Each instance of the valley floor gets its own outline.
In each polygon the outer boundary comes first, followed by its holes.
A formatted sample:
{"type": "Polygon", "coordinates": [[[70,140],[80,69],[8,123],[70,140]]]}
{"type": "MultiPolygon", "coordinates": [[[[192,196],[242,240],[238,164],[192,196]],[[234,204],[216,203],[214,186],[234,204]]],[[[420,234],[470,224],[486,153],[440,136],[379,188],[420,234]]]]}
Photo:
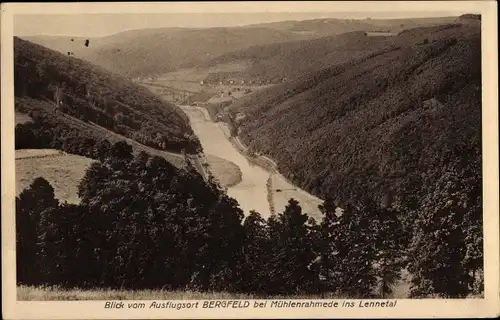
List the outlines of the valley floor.
{"type": "Polygon", "coordinates": [[[251,210],[255,210],[265,217],[271,214],[282,211],[291,197],[300,202],[303,210],[318,221],[322,218],[318,206],[323,201],[292,184],[275,169],[276,165],[271,159],[261,156],[254,158],[246,156],[245,148],[238,139],[234,139],[230,137],[228,128],[222,123],[212,121],[206,109],[202,107],[182,106],[182,108],[189,118],[194,131],[199,138],[204,149],[208,154],[213,155],[235,164],[239,167],[241,174],[240,178],[241,182],[234,184],[228,189],[228,193],[236,199],[247,213],[251,210]]]}

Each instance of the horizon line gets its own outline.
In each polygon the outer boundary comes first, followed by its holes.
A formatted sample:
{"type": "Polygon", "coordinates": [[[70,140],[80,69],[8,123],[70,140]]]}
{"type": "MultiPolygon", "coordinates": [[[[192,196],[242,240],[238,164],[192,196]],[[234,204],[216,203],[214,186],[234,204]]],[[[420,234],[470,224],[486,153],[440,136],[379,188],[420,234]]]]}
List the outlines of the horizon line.
{"type": "MultiPolygon", "coordinates": [[[[277,23],[296,22],[313,21],[330,20],[347,21],[351,20],[366,21],[397,20],[411,20],[428,19],[451,18],[457,18],[466,13],[455,13],[456,15],[452,14],[437,16],[407,17],[378,17],[372,18],[368,16],[364,17],[343,18],[327,17],[323,18],[301,19],[291,19],[275,21],[250,23],[250,24],[219,26],[203,26],[199,27],[181,26],[172,26],[136,28],[125,29],[121,31],[111,33],[104,35],[80,35],[64,33],[59,34],[51,33],[27,34],[16,34],[14,29],[14,36],[21,37],[65,37],[98,38],[103,38],[116,35],[122,33],[135,31],[148,30],[173,29],[200,30],[223,28],[241,28],[273,24],[277,23]]],[[[190,13],[180,13],[183,14],[192,14],[190,13]]],[[[195,15],[199,13],[191,13],[195,15]]],[[[217,13],[209,13],[212,14],[219,14],[217,13]]],[[[260,27],[265,29],[265,26],[260,27]]],[[[171,15],[177,15],[177,14],[169,14],[171,15]]]]}

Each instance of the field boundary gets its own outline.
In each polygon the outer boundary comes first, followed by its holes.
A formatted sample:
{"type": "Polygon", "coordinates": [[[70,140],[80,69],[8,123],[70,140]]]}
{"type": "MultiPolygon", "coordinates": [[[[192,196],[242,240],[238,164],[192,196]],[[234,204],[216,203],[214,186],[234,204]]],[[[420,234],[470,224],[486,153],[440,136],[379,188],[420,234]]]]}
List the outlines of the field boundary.
{"type": "Polygon", "coordinates": [[[153,156],[158,156],[162,157],[177,168],[182,169],[185,165],[185,159],[181,154],[160,150],[142,144],[133,139],[126,137],[106,128],[103,127],[91,121],[86,122],[59,110],[58,109],[54,102],[48,99],[43,99],[51,109],[50,111],[58,115],[67,122],[70,126],[74,126],[83,130],[88,131],[91,133],[96,131],[101,133],[109,142],[113,143],[121,141],[125,141],[132,146],[134,150],[143,151],[153,156]]]}
{"type": "MultiPolygon", "coordinates": [[[[22,157],[17,157],[17,154],[15,160],[33,159],[48,158],[52,158],[64,156],[65,156],[69,154],[62,152],[64,151],[59,151],[59,153],[55,154],[42,155],[38,155],[22,157]]],[[[18,149],[15,151],[20,150],[26,150],[24,149],[18,149]]]]}
{"type": "Polygon", "coordinates": [[[276,163],[269,158],[265,156],[258,154],[255,156],[250,156],[248,153],[248,149],[241,141],[238,137],[229,137],[228,139],[239,152],[244,156],[245,156],[248,161],[254,164],[262,167],[268,171],[273,174],[279,174],[278,168],[276,163]]]}

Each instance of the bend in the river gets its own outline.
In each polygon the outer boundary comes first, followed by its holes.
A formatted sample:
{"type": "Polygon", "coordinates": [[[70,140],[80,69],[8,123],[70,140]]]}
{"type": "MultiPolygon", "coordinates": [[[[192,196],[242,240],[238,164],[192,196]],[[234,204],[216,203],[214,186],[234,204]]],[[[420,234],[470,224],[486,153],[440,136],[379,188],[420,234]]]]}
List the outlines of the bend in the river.
{"type": "Polygon", "coordinates": [[[271,206],[277,212],[281,212],[289,199],[292,197],[299,201],[305,212],[312,216],[317,217],[319,213],[318,206],[322,201],[288,182],[284,177],[279,174],[270,172],[262,167],[252,163],[243,155],[238,151],[228,139],[227,132],[224,132],[224,126],[219,123],[214,123],[210,118],[206,109],[200,107],[186,106],[180,106],[183,111],[188,115],[190,122],[195,134],[197,135],[206,154],[214,155],[232,162],[239,166],[242,174],[241,182],[233,186],[227,188],[228,195],[236,199],[247,215],[251,209],[257,211],[265,218],[271,215],[271,206]],[[268,180],[272,181],[271,182],[270,197],[268,197],[268,180]]]}

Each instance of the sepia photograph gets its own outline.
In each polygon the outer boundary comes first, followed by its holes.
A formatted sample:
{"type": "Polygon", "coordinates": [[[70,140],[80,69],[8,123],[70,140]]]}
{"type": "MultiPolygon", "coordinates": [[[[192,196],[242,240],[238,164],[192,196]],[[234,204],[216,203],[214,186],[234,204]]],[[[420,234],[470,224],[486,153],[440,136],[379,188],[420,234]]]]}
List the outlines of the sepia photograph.
{"type": "MultiPolygon", "coordinates": [[[[166,4],[157,11],[109,11],[81,3],[90,12],[28,10],[14,13],[11,3],[8,36],[2,20],[2,47],[12,44],[8,61],[2,48],[2,96],[10,96],[9,104],[2,99],[2,172],[8,171],[5,148],[11,145],[12,185],[2,178],[2,201],[12,202],[2,208],[2,217],[11,216],[1,230],[9,229],[9,254],[12,282],[12,302],[46,303],[94,301],[99,311],[143,309],[139,317],[148,317],[148,312],[217,309],[222,319],[227,309],[240,313],[252,308],[286,310],[322,308],[332,318],[334,309],[395,309],[405,301],[485,301],[485,270],[487,210],[496,233],[488,246],[498,250],[498,193],[492,199],[489,191],[498,189],[498,157],[486,161],[486,129],[491,143],[498,142],[497,104],[485,102],[485,68],[497,65],[497,52],[491,60],[484,60],[484,45],[494,37],[484,35],[484,11],[450,5],[434,10],[411,10],[400,3],[397,10],[363,8],[362,2],[349,10],[286,10],[237,11],[208,10],[226,3],[200,3],[202,10],[177,10],[175,4],[166,4]],[[3,79],[6,73],[12,78],[9,86],[3,79]],[[12,114],[11,131],[5,131],[12,114]],[[487,168],[491,184],[485,183],[487,168]],[[493,206],[484,201],[487,193],[493,206]]],[[[498,272],[498,253],[493,253],[493,268],[498,272]]]]}

